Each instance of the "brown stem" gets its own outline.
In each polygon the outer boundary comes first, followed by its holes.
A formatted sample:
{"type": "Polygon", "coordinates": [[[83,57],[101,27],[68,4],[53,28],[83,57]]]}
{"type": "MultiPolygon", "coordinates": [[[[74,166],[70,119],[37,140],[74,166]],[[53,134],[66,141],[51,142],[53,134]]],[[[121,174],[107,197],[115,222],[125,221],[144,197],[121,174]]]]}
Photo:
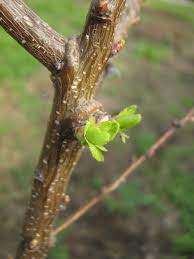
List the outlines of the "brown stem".
{"type": "MultiPolygon", "coordinates": [[[[91,115],[99,117],[99,105],[93,99],[99,81],[102,76],[103,70],[109,59],[113,54],[117,53],[120,48],[120,44],[116,45],[117,41],[115,33],[119,20],[123,22],[124,18],[120,19],[121,14],[125,7],[125,0],[92,0],[84,31],[80,36],[66,40],[60,35],[53,30],[25,5],[22,0],[0,0],[0,25],[28,51],[51,71],[55,92],[54,102],[42,151],[39,162],[35,171],[32,193],[27,211],[23,228],[22,238],[17,251],[16,259],[42,259],[46,257],[48,253],[50,236],[53,222],[58,212],[59,207],[63,194],[67,187],[72,171],[80,156],[82,148],[75,136],[75,130],[77,130],[85,124],[91,115]]],[[[129,2],[129,13],[133,12],[135,0],[129,2]]]]}
{"type": "Polygon", "coordinates": [[[49,27],[48,24],[43,21],[21,0],[0,0],[0,24],[12,37],[37,59],[51,71],[57,70],[60,64],[64,57],[65,47],[65,41],[64,37],[59,34],[49,27]]]}
{"type": "MultiPolygon", "coordinates": [[[[71,38],[66,42],[64,50],[64,57],[57,69],[52,66],[53,59],[52,50],[48,49],[50,55],[44,60],[41,53],[34,51],[31,44],[26,45],[29,51],[52,71],[52,79],[55,90],[55,95],[49,123],[42,151],[38,165],[36,169],[30,202],[27,211],[22,235],[22,239],[17,251],[16,259],[31,258],[38,259],[42,259],[47,256],[49,248],[49,241],[53,222],[58,212],[59,206],[71,175],[71,173],[79,158],[82,150],[79,142],[75,137],[75,130],[85,124],[91,115],[98,115],[99,111],[99,106],[93,99],[94,94],[104,68],[112,54],[112,50],[116,25],[118,24],[120,15],[124,8],[125,4],[125,0],[107,0],[107,10],[101,9],[103,0],[93,0],[89,12],[84,31],[80,36],[71,38]]],[[[33,15],[29,9],[20,6],[21,0],[14,1],[8,0],[8,4],[4,0],[0,0],[1,14],[3,18],[0,23],[7,29],[14,24],[14,33],[11,33],[20,43],[25,33],[20,33],[22,36],[17,36],[23,26],[28,33],[36,34],[36,28],[37,22],[33,19],[33,15]],[[20,12],[18,20],[21,23],[13,23],[13,12],[12,7],[15,5],[20,12]],[[22,20],[27,11],[29,19],[22,20]],[[31,21],[34,27],[29,26],[31,21]],[[35,27],[35,32],[31,29],[35,27]]],[[[40,37],[48,37],[44,30],[45,35],[40,37]]]]}
{"type": "Polygon", "coordinates": [[[56,216],[62,198],[63,192],[67,185],[72,171],[81,153],[81,147],[78,141],[68,131],[71,127],[68,120],[64,121],[59,118],[61,116],[58,114],[60,99],[60,95],[56,94],[45,141],[38,165],[35,171],[32,193],[24,224],[22,236],[22,240],[18,248],[17,254],[16,258],[44,258],[47,256],[49,245],[49,240],[52,223],[56,216]]]}
{"type": "Polygon", "coordinates": [[[158,141],[149,148],[145,154],[141,156],[132,163],[117,179],[110,184],[102,188],[102,192],[98,195],[97,195],[93,198],[87,203],[68,218],[65,221],[65,222],[53,231],[53,234],[56,235],[63,231],[68,227],[71,225],[84,215],[97,204],[101,202],[105,197],[109,195],[119,187],[122,183],[126,181],[129,176],[148,159],[153,157],[159,149],[167,143],[175,134],[178,128],[181,128],[186,126],[188,122],[189,122],[193,121],[194,113],[194,106],[180,121],[173,123],[173,126],[167,131],[164,134],[158,141]]]}

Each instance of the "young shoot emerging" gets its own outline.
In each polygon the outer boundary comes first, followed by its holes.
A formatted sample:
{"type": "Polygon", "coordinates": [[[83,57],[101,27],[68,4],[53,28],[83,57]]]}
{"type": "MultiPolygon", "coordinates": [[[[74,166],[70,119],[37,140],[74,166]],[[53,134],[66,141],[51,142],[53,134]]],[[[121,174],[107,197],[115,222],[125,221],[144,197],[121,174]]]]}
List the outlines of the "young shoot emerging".
{"type": "Polygon", "coordinates": [[[135,105],[126,108],[122,111],[114,118],[108,121],[96,123],[94,118],[92,116],[89,120],[85,126],[83,132],[81,139],[80,140],[80,136],[79,139],[82,145],[88,145],[88,146],[93,157],[98,161],[104,161],[104,157],[102,152],[106,152],[108,150],[103,146],[107,144],[115,138],[117,134],[119,134],[123,143],[126,143],[126,139],[129,137],[125,134],[125,131],[135,126],[140,123],[141,119],[141,115],[140,114],[136,114],[137,108],[135,105]]]}
{"type": "Polygon", "coordinates": [[[120,128],[119,129],[119,133],[121,137],[122,142],[125,143],[126,143],[126,139],[130,137],[129,136],[125,134],[125,130],[126,131],[131,128],[134,127],[140,123],[142,119],[142,117],[140,114],[136,114],[137,110],[137,106],[135,105],[131,105],[133,106],[130,106],[121,111],[115,118],[115,119],[119,124],[120,128]]]}

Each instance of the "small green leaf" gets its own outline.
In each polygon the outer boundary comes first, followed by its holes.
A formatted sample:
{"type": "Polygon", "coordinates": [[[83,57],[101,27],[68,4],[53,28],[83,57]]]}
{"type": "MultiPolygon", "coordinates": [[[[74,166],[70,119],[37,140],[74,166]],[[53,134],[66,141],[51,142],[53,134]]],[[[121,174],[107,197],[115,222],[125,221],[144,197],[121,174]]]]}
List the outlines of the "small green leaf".
{"type": "Polygon", "coordinates": [[[104,131],[102,131],[97,127],[89,127],[86,133],[85,137],[89,143],[91,143],[95,145],[100,145],[100,146],[108,143],[110,138],[110,134],[104,131]]]}
{"type": "Polygon", "coordinates": [[[85,146],[83,145],[87,145],[88,142],[87,142],[85,138],[84,137],[81,141],[80,139],[81,145],[85,146]]]}
{"type": "Polygon", "coordinates": [[[126,139],[130,138],[123,132],[126,130],[138,124],[141,120],[141,115],[139,114],[135,114],[137,109],[137,106],[133,105],[126,108],[122,111],[116,116],[115,120],[108,121],[96,123],[94,117],[90,117],[89,121],[88,121],[83,129],[80,134],[80,138],[79,136],[77,136],[80,141],[82,145],[88,145],[93,157],[98,161],[104,161],[104,157],[102,152],[107,152],[108,150],[103,146],[106,144],[111,141],[116,137],[117,133],[119,133],[122,141],[124,143],[126,143],[126,139]]]}
{"type": "Polygon", "coordinates": [[[107,122],[102,122],[98,124],[98,128],[103,132],[107,132],[109,135],[109,140],[108,142],[112,141],[115,137],[117,134],[119,130],[119,125],[117,121],[105,121],[107,122]]]}
{"type": "Polygon", "coordinates": [[[90,125],[95,125],[95,120],[93,116],[92,115],[89,119],[90,125]]]}
{"type": "Polygon", "coordinates": [[[123,110],[118,114],[116,118],[119,118],[125,116],[129,116],[133,114],[135,114],[135,113],[137,110],[137,106],[136,105],[132,105],[128,107],[123,110]]]}
{"type": "Polygon", "coordinates": [[[103,146],[96,145],[97,148],[104,152],[105,152],[109,151],[103,146]]]}
{"type": "Polygon", "coordinates": [[[101,151],[95,146],[89,143],[88,146],[89,144],[89,148],[91,152],[93,157],[94,157],[94,159],[100,162],[104,161],[104,157],[101,151]]]}
{"type": "Polygon", "coordinates": [[[109,142],[114,139],[119,130],[119,126],[118,122],[114,121],[108,121],[95,124],[94,123],[94,122],[90,120],[86,125],[84,132],[86,141],[92,144],[101,146],[108,143],[109,142]]]}
{"type": "Polygon", "coordinates": [[[132,114],[134,115],[127,116],[123,116],[119,118],[117,118],[118,124],[119,122],[120,128],[121,130],[125,130],[133,127],[140,123],[140,122],[142,118],[140,114],[132,114]]]}
{"type": "Polygon", "coordinates": [[[88,129],[90,127],[94,125],[95,125],[95,121],[93,117],[90,117],[89,121],[86,123],[84,130],[84,136],[85,136],[88,129]]]}

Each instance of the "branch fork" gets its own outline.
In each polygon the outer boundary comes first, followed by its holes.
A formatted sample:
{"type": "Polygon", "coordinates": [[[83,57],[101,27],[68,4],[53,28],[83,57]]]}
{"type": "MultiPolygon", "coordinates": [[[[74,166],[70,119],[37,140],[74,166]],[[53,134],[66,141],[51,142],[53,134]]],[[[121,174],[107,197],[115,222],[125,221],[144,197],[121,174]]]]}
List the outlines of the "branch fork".
{"type": "Polygon", "coordinates": [[[107,115],[101,109],[101,105],[94,100],[95,93],[103,77],[104,70],[112,54],[116,54],[122,47],[122,42],[131,23],[131,19],[138,15],[140,5],[139,0],[92,0],[91,5],[83,32],[78,36],[67,39],[52,29],[48,24],[43,21],[21,0],[0,0],[0,25],[23,47],[45,66],[51,73],[51,77],[55,90],[53,105],[44,142],[39,161],[34,174],[34,179],[31,196],[24,223],[22,235],[22,239],[19,245],[15,259],[42,259],[47,257],[49,246],[49,241],[53,223],[58,213],[62,197],[67,188],[72,172],[80,157],[83,149],[79,141],[75,136],[75,132],[85,123],[90,116],[94,116],[97,121],[105,119],[107,115]],[[133,11],[133,16],[127,17],[133,11]]]}

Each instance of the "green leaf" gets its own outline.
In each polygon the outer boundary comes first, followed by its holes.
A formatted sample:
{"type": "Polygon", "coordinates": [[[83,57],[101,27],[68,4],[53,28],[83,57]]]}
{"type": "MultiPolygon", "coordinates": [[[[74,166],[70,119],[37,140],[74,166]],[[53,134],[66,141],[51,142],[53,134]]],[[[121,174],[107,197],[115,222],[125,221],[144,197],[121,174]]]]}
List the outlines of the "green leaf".
{"type": "Polygon", "coordinates": [[[108,143],[109,142],[114,139],[119,130],[119,126],[118,122],[114,121],[108,121],[95,124],[95,122],[94,121],[90,119],[88,123],[86,124],[84,132],[84,136],[87,142],[91,143],[92,144],[101,146],[108,143]]]}
{"type": "Polygon", "coordinates": [[[85,137],[89,143],[91,143],[95,145],[100,145],[100,146],[108,143],[110,139],[110,134],[107,132],[101,130],[97,127],[89,127],[86,133],[85,137]]]}
{"type": "Polygon", "coordinates": [[[135,126],[136,125],[141,121],[141,115],[139,114],[135,114],[136,110],[137,112],[137,106],[135,105],[133,105],[126,108],[122,111],[116,116],[116,121],[119,123],[120,127],[121,130],[125,130],[135,126]]]}
{"type": "Polygon", "coordinates": [[[96,123],[94,118],[90,117],[89,121],[86,124],[83,130],[83,132],[84,136],[80,139],[81,144],[84,145],[88,145],[93,157],[98,161],[104,161],[104,157],[102,152],[107,152],[108,150],[103,146],[114,139],[118,133],[120,134],[122,142],[126,144],[126,139],[129,138],[124,132],[125,130],[135,126],[136,125],[141,121],[141,115],[139,114],[135,114],[137,107],[133,105],[126,108],[117,115],[115,120],[108,121],[96,123]]]}
{"type": "Polygon", "coordinates": [[[128,107],[123,110],[117,115],[116,119],[124,116],[129,116],[133,114],[135,114],[135,113],[137,110],[137,106],[136,105],[132,105],[128,107]]]}
{"type": "Polygon", "coordinates": [[[89,143],[88,142],[89,148],[90,150],[94,159],[100,162],[104,161],[104,157],[101,151],[95,146],[89,143]]]}
{"type": "Polygon", "coordinates": [[[90,117],[89,121],[86,123],[84,130],[84,136],[85,136],[88,129],[90,127],[94,125],[95,125],[95,121],[93,117],[90,117]]]}
{"type": "Polygon", "coordinates": [[[84,138],[80,140],[81,145],[85,146],[85,144],[86,146],[88,142],[87,142],[85,138],[84,138]]]}
{"type": "Polygon", "coordinates": [[[96,145],[97,148],[104,152],[105,152],[109,151],[103,146],[96,145]]]}
{"type": "Polygon", "coordinates": [[[139,114],[132,114],[134,115],[127,116],[123,116],[119,118],[117,118],[118,124],[119,122],[120,128],[121,130],[125,130],[133,127],[140,123],[140,122],[142,119],[141,115],[139,114]]]}
{"type": "Polygon", "coordinates": [[[107,122],[102,122],[98,124],[98,128],[103,132],[107,132],[109,135],[109,140],[108,142],[112,141],[115,137],[117,134],[119,130],[119,125],[117,121],[105,121],[107,122]]]}

